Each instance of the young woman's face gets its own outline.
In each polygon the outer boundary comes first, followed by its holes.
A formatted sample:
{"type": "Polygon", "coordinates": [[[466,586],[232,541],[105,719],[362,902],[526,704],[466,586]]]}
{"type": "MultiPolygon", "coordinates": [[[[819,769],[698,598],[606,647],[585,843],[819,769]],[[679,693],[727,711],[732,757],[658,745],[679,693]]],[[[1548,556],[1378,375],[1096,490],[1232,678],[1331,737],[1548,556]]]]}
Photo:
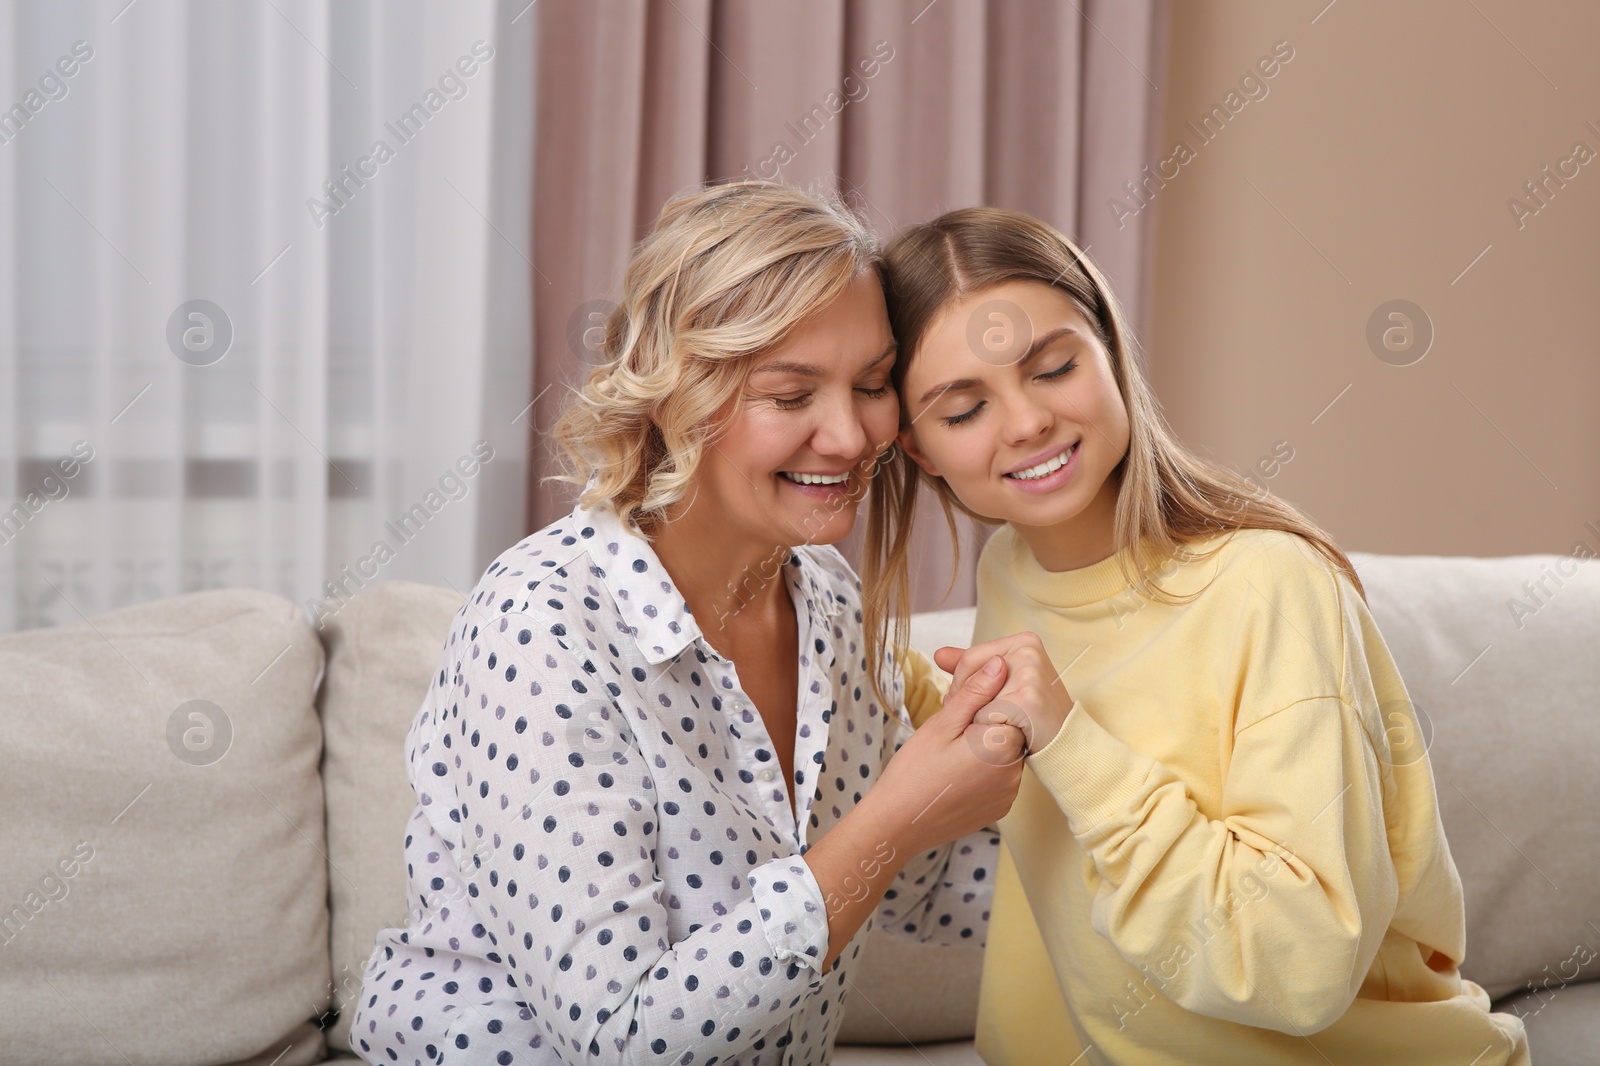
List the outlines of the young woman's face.
{"type": "Polygon", "coordinates": [[[806,319],[779,345],[758,356],[744,396],[734,404],[725,433],[706,454],[698,471],[699,496],[716,502],[719,529],[766,544],[835,543],[850,533],[877,455],[894,442],[900,409],[891,380],[895,346],[877,273],[871,270],[860,273],[834,302],[806,319]]]}
{"type": "Polygon", "coordinates": [[[1118,486],[1110,474],[1125,455],[1129,444],[1129,420],[1106,352],[1090,324],[1063,290],[1037,281],[1019,280],[992,286],[946,306],[928,326],[902,384],[902,402],[911,425],[899,434],[900,445],[930,475],[942,477],[961,502],[978,514],[1011,523],[1021,531],[1048,530],[1098,543],[1109,539],[1118,486]]]}

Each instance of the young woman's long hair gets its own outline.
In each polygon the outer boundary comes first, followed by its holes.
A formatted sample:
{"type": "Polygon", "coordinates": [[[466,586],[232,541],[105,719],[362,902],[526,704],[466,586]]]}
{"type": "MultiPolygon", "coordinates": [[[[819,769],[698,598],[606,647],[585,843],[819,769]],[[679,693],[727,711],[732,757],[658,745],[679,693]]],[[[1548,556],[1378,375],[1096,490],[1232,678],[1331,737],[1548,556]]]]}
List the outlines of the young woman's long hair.
{"type": "MultiPolygon", "coordinates": [[[[1158,587],[1151,576],[1156,566],[1178,555],[1201,559],[1212,554],[1186,552],[1186,545],[1221,532],[1249,528],[1287,531],[1305,538],[1366,597],[1352,564],[1327,533],[1296,508],[1233,471],[1193,454],[1171,433],[1140,367],[1129,327],[1104,277],[1073,243],[1048,224],[1023,213],[992,207],[958,209],[899,233],[886,250],[886,301],[900,353],[892,375],[903,398],[905,377],[928,325],[952,303],[1003,282],[1033,280],[1063,290],[1095,329],[1105,349],[1131,424],[1129,450],[1110,475],[1121,479],[1112,535],[1126,577],[1143,596],[1166,603],[1182,602],[1158,587]]],[[[910,534],[920,488],[925,484],[939,500],[959,553],[954,514],[957,509],[986,525],[1000,524],[965,507],[942,479],[927,474],[898,448],[879,466],[872,484],[862,563],[865,640],[869,659],[875,660],[887,643],[900,648],[907,642],[911,597],[908,564],[910,534]]],[[[901,428],[909,425],[909,411],[901,404],[901,428]]]]}

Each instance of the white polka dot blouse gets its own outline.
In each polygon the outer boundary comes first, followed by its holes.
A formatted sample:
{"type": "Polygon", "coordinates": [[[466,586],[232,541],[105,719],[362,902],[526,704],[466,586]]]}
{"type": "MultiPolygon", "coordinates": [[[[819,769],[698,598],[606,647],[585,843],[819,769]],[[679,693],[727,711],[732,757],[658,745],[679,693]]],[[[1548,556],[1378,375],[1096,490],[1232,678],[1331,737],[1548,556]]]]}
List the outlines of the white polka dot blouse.
{"type": "Polygon", "coordinates": [[[866,680],[858,579],[835,547],[802,545],[770,569],[787,583],[801,633],[794,781],[783,780],[773,742],[730,661],[711,648],[652,547],[606,504],[574,511],[505,551],[491,564],[456,615],[405,750],[417,802],[404,839],[410,919],[379,932],[355,1007],[350,1046],[372,1063],[630,1063],[819,1066],[828,1062],[865,935],[875,924],[923,942],[983,944],[999,837],[991,828],[908,860],[879,907],[826,975],[819,970],[828,948],[825,901],[802,855],[860,800],[910,733],[901,665],[888,656],[884,669],[895,707],[885,715],[866,680]]]}

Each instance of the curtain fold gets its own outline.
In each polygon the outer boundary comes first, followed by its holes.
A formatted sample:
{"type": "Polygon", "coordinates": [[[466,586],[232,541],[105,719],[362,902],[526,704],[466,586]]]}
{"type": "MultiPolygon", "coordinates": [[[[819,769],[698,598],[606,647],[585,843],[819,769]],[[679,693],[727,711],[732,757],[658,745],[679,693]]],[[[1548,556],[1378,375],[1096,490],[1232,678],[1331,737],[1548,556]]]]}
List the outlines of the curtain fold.
{"type": "MultiPolygon", "coordinates": [[[[1103,0],[1079,5],[1037,0],[983,3],[978,0],[779,0],[758,5],[717,0],[653,0],[591,5],[575,0],[541,0],[539,146],[543,159],[536,188],[535,259],[543,275],[533,289],[537,328],[535,354],[542,422],[532,428],[537,461],[529,496],[528,529],[540,527],[569,510],[575,491],[537,478],[554,471],[556,456],[544,435],[565,393],[594,358],[582,342],[585,319],[616,297],[627,256],[669,195],[707,180],[758,177],[839,190],[886,239],[902,226],[963,205],[994,204],[1035,213],[1083,244],[1109,277],[1141,336],[1146,306],[1151,211],[1120,225],[1105,205],[1153,157],[1159,130],[1158,76],[1165,46],[1165,0],[1103,0]]],[[[974,563],[988,531],[960,516],[961,565],[936,506],[925,500],[912,557],[917,609],[971,605],[974,563]]],[[[862,524],[841,549],[856,562],[862,524]]]]}
{"type": "Polygon", "coordinates": [[[0,632],[66,621],[101,610],[199,588],[252,585],[289,597],[316,619],[371,582],[398,577],[468,588],[488,559],[521,536],[529,471],[524,413],[532,376],[529,360],[535,20],[522,3],[281,0],[273,4],[24,1],[0,7],[0,282],[0,632]]]}

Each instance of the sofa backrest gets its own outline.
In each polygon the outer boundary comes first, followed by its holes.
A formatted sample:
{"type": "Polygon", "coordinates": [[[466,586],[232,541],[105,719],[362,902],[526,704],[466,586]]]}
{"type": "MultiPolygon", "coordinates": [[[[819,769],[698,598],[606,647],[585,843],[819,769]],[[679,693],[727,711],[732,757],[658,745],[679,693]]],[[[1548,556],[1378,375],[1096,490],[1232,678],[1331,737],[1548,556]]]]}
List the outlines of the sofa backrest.
{"type": "Polygon", "coordinates": [[[463,600],[452,589],[404,581],[390,581],[366,588],[322,624],[329,668],[318,698],[324,729],[323,785],[326,797],[329,862],[337,871],[330,878],[332,1004],[340,1013],[327,1032],[330,1051],[349,1052],[350,1023],[364,968],[380,928],[405,926],[409,917],[402,843],[416,800],[407,775],[404,741],[439,664],[451,622],[463,600]]]}
{"type": "Polygon", "coordinates": [[[1467,956],[1461,971],[1495,998],[1556,977],[1549,987],[1593,979],[1600,971],[1600,837],[1600,807],[1595,798],[1600,766],[1600,563],[1559,554],[1490,558],[1399,556],[1352,553],[1372,614],[1401,672],[1413,703],[1432,728],[1430,755],[1445,829],[1464,888],[1467,914],[1467,956]]]}
{"type": "Polygon", "coordinates": [[[313,701],[325,653],[297,608],[281,597],[250,589],[226,589],[176,596],[112,611],[71,624],[0,636],[0,805],[9,815],[0,824],[0,999],[4,1006],[2,1061],[122,1065],[130,1061],[196,1066],[251,1061],[284,1065],[322,1062],[325,1036],[314,1019],[328,1000],[328,863],[319,772],[322,736],[313,701]]]}

